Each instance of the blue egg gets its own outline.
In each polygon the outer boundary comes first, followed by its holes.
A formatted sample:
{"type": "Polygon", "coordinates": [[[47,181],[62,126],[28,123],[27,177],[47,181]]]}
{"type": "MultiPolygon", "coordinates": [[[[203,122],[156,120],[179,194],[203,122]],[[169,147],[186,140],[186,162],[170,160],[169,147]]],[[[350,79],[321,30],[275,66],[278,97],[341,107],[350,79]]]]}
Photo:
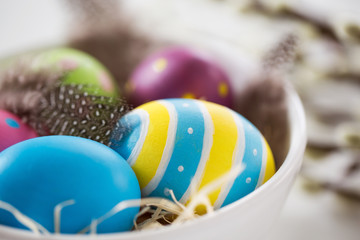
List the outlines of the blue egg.
{"type": "MultiPolygon", "coordinates": [[[[77,233],[91,224],[92,220],[103,216],[121,201],[140,198],[140,189],[138,181],[133,171],[126,161],[116,152],[104,145],[88,139],[68,136],[48,136],[35,138],[21,142],[10,147],[0,153],[0,200],[13,206],[25,215],[39,223],[49,231],[54,233],[54,208],[59,204],[69,200],[74,200],[74,204],[63,208],[61,215],[60,233],[77,233]]],[[[134,207],[120,212],[100,223],[97,228],[97,233],[105,233],[126,231],[131,229],[133,225],[133,220],[140,208],[134,207]]],[[[27,228],[15,219],[13,215],[4,210],[0,210],[0,224],[20,228],[27,228]]]]}

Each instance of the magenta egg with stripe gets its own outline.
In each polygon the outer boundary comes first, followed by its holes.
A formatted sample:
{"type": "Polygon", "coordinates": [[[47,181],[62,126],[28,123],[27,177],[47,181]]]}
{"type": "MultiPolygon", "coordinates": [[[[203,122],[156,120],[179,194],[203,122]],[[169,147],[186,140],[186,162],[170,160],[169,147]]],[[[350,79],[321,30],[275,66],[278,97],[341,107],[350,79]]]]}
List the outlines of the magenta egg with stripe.
{"type": "Polygon", "coordinates": [[[28,139],[37,137],[37,135],[35,131],[30,127],[21,121],[21,119],[15,115],[9,112],[4,110],[0,110],[0,151],[2,151],[8,147],[13,145],[17,143],[28,139]]]}

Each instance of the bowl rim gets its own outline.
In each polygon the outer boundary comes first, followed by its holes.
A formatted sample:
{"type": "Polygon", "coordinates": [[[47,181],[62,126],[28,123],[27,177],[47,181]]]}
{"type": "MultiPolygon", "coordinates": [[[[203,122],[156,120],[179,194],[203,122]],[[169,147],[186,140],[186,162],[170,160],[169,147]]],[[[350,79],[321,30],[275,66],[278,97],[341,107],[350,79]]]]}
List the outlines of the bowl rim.
{"type": "MultiPolygon", "coordinates": [[[[254,191],[240,199],[218,210],[212,214],[207,214],[198,218],[182,224],[166,226],[159,229],[149,229],[141,231],[137,231],[94,235],[93,237],[105,240],[122,239],[130,238],[131,239],[147,236],[152,236],[180,230],[189,227],[194,227],[205,222],[210,221],[217,216],[226,214],[228,212],[245,204],[253,199],[261,198],[261,196],[270,192],[295,172],[296,175],[299,172],[302,162],[307,140],[306,133],[306,124],[304,108],[298,95],[291,83],[287,82],[285,84],[285,89],[287,100],[290,136],[289,141],[289,149],[284,161],[277,171],[269,180],[254,191]]],[[[19,239],[40,239],[38,235],[28,231],[0,225],[0,236],[6,236],[16,237],[19,239]]],[[[68,240],[72,239],[76,240],[89,239],[89,235],[83,235],[65,234],[55,235],[40,235],[42,236],[46,236],[47,239],[59,239],[68,240]]]]}

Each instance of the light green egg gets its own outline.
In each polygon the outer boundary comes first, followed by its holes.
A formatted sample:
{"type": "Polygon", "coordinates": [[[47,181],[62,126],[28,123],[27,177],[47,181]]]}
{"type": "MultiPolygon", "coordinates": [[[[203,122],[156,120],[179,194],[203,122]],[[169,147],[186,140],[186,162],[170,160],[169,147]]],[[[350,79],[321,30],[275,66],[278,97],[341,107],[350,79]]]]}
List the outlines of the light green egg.
{"type": "Polygon", "coordinates": [[[85,85],[84,90],[90,94],[99,96],[118,97],[118,90],[115,82],[109,71],[96,59],[88,54],[81,51],[69,48],[56,48],[37,54],[34,60],[34,68],[53,68],[59,71],[63,71],[66,73],[62,81],[63,84],[74,84],[85,85]]]}

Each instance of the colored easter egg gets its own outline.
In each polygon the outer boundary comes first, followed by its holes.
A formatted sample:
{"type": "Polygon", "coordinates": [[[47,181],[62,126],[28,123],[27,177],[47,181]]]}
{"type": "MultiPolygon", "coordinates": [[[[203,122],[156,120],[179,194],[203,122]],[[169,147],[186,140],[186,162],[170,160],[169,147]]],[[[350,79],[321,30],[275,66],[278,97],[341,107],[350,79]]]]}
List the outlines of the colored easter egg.
{"type": "MultiPolygon", "coordinates": [[[[124,159],[117,153],[110,148],[94,141],[82,138],[69,136],[47,136],[27,140],[12,146],[0,153],[0,200],[11,205],[25,215],[42,225],[50,232],[54,232],[54,208],[59,204],[71,200],[75,202],[61,210],[60,233],[76,233],[91,224],[92,220],[97,219],[107,213],[121,201],[140,198],[140,190],[138,181],[133,171],[124,159]]],[[[133,220],[139,209],[138,207],[126,209],[100,223],[97,227],[97,233],[117,232],[130,230],[133,225],[133,220]]],[[[15,219],[12,214],[0,209],[0,224],[21,228],[26,228],[15,219]]]]}
{"type": "Polygon", "coordinates": [[[20,118],[13,114],[9,112],[4,110],[0,110],[0,152],[7,148],[8,147],[17,143],[31,138],[37,137],[37,135],[35,131],[27,125],[22,122],[20,118]]]}
{"type": "Polygon", "coordinates": [[[155,53],[146,58],[134,71],[128,83],[127,89],[129,97],[129,101],[136,106],[154,100],[169,98],[192,98],[201,99],[217,103],[228,107],[232,107],[233,97],[232,88],[228,77],[221,67],[217,64],[208,56],[201,52],[182,47],[173,47],[155,53]]]}
{"type": "Polygon", "coordinates": [[[118,93],[115,81],[107,69],[97,60],[91,56],[81,51],[69,48],[58,48],[56,49],[52,49],[41,53],[36,56],[34,63],[34,67],[53,67],[54,69],[66,71],[67,73],[62,81],[65,84],[81,84],[88,85],[86,89],[90,94],[97,95],[102,95],[112,97],[116,97],[118,93]]]}
{"type": "Polygon", "coordinates": [[[193,182],[198,190],[242,163],[245,168],[234,181],[229,182],[209,196],[211,202],[216,209],[233,202],[248,194],[268,180],[275,173],[275,166],[272,153],[266,141],[259,131],[247,120],[239,114],[226,107],[205,101],[189,99],[168,99],[149,102],[131,111],[120,120],[120,124],[130,129],[120,141],[112,147],[125,158],[132,167],[138,178],[143,196],[154,196],[170,198],[168,190],[173,190],[175,196],[180,202],[185,203],[189,200],[190,189],[190,183],[193,182]]]}

